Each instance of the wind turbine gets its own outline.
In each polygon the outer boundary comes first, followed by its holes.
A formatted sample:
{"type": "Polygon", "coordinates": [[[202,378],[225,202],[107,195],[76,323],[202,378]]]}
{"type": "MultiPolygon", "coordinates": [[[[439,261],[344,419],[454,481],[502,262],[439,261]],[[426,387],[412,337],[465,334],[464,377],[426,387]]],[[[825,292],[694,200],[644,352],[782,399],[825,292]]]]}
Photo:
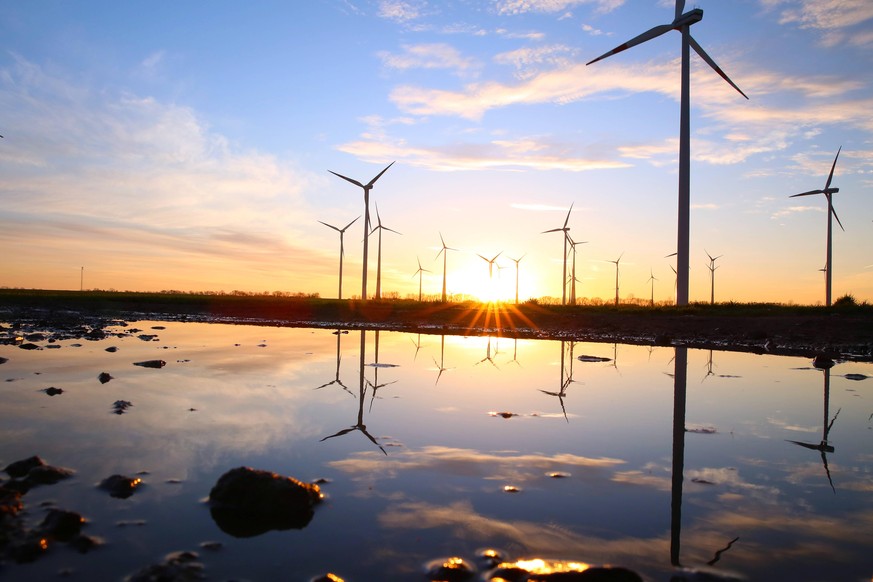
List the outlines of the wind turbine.
{"type": "Polygon", "coordinates": [[[562,227],[543,231],[542,234],[553,232],[561,232],[564,234],[563,249],[563,263],[562,286],[562,305],[566,305],[566,292],[567,270],[567,234],[570,230],[567,225],[569,220],[570,214],[572,211],[573,204],[572,202],[564,223],[562,227]]]}
{"type": "Polygon", "coordinates": [[[572,253],[571,286],[570,301],[572,305],[576,305],[576,283],[578,280],[576,276],[576,246],[582,244],[587,244],[588,241],[581,241],[577,242],[572,239],[568,231],[565,235],[567,240],[571,246],[572,253]]]}
{"type": "Polygon", "coordinates": [[[369,194],[375,183],[395,162],[392,162],[369,182],[365,185],[353,179],[329,170],[329,172],[351,183],[360,187],[364,190],[364,204],[365,210],[364,214],[365,218],[364,227],[363,252],[362,289],[361,297],[363,301],[367,300],[367,285],[368,263],[368,237],[370,226],[369,201],[369,194]]]}
{"type": "Polygon", "coordinates": [[[488,263],[489,273],[489,279],[493,278],[493,268],[497,259],[502,253],[502,251],[498,253],[492,258],[490,259],[480,254],[476,254],[481,258],[488,263]]]}
{"type": "Polygon", "coordinates": [[[447,297],[446,292],[446,287],[447,273],[446,269],[447,265],[447,251],[452,250],[458,251],[458,249],[447,247],[440,232],[440,237],[442,245],[441,249],[438,253],[435,258],[438,258],[442,253],[444,258],[444,271],[442,289],[442,302],[446,302],[447,297]]]}
{"type": "Polygon", "coordinates": [[[724,255],[720,255],[716,257],[712,257],[707,251],[705,251],[710,260],[708,267],[711,273],[711,305],[714,304],[714,273],[717,268],[719,268],[715,266],[715,261],[724,255]]]}
{"type": "Polygon", "coordinates": [[[616,308],[619,304],[619,264],[622,257],[624,253],[622,253],[617,260],[613,261],[608,260],[605,262],[613,262],[616,266],[616,276],[615,283],[616,287],[615,304],[616,308]]]}
{"type": "Polygon", "coordinates": [[[650,304],[653,308],[654,304],[654,282],[658,280],[658,279],[654,277],[653,272],[650,268],[650,277],[647,282],[651,282],[651,293],[650,304]]]}
{"type": "Polygon", "coordinates": [[[516,263],[516,270],[515,293],[515,303],[517,306],[518,302],[519,276],[519,264],[522,259],[526,256],[526,253],[517,259],[511,258],[509,259],[516,263]]]}
{"type": "Polygon", "coordinates": [[[827,258],[825,267],[826,271],[826,305],[831,307],[832,301],[832,271],[831,267],[832,263],[832,216],[836,219],[842,230],[845,230],[833,207],[832,200],[832,194],[839,192],[839,188],[833,188],[830,186],[833,176],[836,164],[841,150],[840,146],[827,179],[824,188],[793,195],[790,197],[796,197],[819,194],[824,194],[827,200],[828,206],[827,241],[827,258]]]}
{"type": "Polygon", "coordinates": [[[375,299],[381,299],[381,261],[382,239],[382,231],[385,230],[398,234],[402,234],[395,230],[389,228],[382,225],[377,203],[375,204],[377,217],[377,226],[370,231],[370,235],[377,230],[379,231],[378,239],[377,262],[377,282],[375,299]]]}
{"type": "Polygon", "coordinates": [[[341,229],[322,221],[317,221],[322,224],[338,232],[340,236],[340,251],[339,274],[339,282],[338,299],[342,299],[342,282],[343,268],[344,246],[343,239],[345,231],[355,222],[360,218],[360,215],[341,229]]]}
{"type": "Polygon", "coordinates": [[[422,282],[423,272],[432,272],[425,269],[421,266],[420,260],[417,256],[418,265],[418,269],[413,276],[418,275],[419,277],[419,302],[423,301],[422,300],[422,282]]]}
{"type": "Polygon", "coordinates": [[[670,23],[657,26],[639,35],[591,61],[588,65],[674,30],[678,31],[682,34],[681,53],[680,143],[679,152],[678,218],[677,246],[678,250],[677,269],[677,305],[687,305],[689,298],[689,270],[690,206],[690,48],[694,49],[703,60],[729,84],[748,100],[748,97],[718,66],[690,35],[690,26],[700,21],[704,10],[697,8],[683,14],[685,0],[676,0],[674,20],[670,23]]]}

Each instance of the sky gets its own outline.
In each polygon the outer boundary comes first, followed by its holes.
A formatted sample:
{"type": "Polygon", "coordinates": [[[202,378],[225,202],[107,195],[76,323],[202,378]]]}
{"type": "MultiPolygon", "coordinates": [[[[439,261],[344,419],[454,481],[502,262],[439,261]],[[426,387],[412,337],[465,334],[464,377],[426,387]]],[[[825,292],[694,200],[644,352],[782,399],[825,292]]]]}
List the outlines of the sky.
{"type": "MultiPolygon", "coordinates": [[[[514,301],[517,277],[519,299],[562,296],[563,240],[560,232],[542,233],[566,225],[576,245],[576,297],[614,300],[617,259],[620,300],[673,301],[677,234],[680,33],[673,31],[591,65],[585,63],[655,26],[673,22],[674,0],[341,0],[166,3],[42,0],[4,4],[0,12],[0,246],[0,286],[24,288],[275,292],[339,295],[340,236],[321,221],[341,228],[364,213],[364,190],[329,173],[329,169],[365,184],[393,162],[370,191],[370,213],[392,231],[382,230],[381,289],[383,296],[439,295],[444,275],[440,235],[448,246],[448,294],[514,301]],[[501,252],[490,275],[486,260],[501,252]]],[[[845,230],[833,222],[833,296],[873,302],[873,3],[869,0],[704,0],[686,5],[705,12],[690,34],[750,99],[743,98],[692,51],[690,299],[709,302],[713,291],[709,256],[715,257],[714,300],[819,304],[825,300],[827,201],[823,195],[790,198],[792,194],[823,188],[836,154],[834,208],[845,230]]],[[[344,234],[343,297],[361,296],[364,224],[361,217],[344,234]]],[[[369,238],[368,296],[376,294],[378,231],[369,238]]]]}

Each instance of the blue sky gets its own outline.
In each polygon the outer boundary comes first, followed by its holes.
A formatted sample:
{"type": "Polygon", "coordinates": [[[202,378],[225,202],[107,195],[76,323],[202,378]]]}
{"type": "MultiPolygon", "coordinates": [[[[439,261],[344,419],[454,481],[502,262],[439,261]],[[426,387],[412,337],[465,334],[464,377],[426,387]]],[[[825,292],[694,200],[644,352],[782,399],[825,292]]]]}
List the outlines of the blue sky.
{"type": "MultiPolygon", "coordinates": [[[[328,173],[329,169],[366,183],[394,160],[370,194],[386,226],[400,232],[383,234],[382,293],[418,294],[417,261],[422,261],[424,294],[439,293],[442,282],[441,232],[449,246],[448,292],[513,297],[518,257],[520,297],[561,296],[562,243],[560,234],[541,232],[561,226],[572,203],[569,225],[577,247],[577,296],[610,299],[615,293],[615,260],[620,256],[620,297],[649,298],[653,273],[655,300],[672,299],[676,228],[680,35],[674,31],[588,67],[585,63],[651,27],[673,21],[673,1],[614,0],[374,1],[329,0],[303,3],[265,2],[236,3],[46,2],[9,3],[0,13],[0,106],[1,233],[3,286],[78,289],[83,266],[86,288],[297,291],[336,297],[339,236],[317,221],[343,226],[363,213],[362,191],[328,173]],[[502,251],[492,280],[479,254],[489,257],[502,251]]],[[[834,205],[846,230],[834,232],[834,293],[873,301],[873,5],[867,0],[701,0],[704,19],[692,27],[692,35],[750,99],[746,101],[696,56],[692,57],[691,300],[710,299],[709,253],[717,257],[715,300],[815,303],[824,301],[826,202],[823,196],[788,198],[792,194],[822,187],[839,146],[834,205]]],[[[361,294],[363,220],[345,234],[344,297],[361,294]]],[[[376,238],[370,238],[370,295],[375,291],[376,238]]]]}

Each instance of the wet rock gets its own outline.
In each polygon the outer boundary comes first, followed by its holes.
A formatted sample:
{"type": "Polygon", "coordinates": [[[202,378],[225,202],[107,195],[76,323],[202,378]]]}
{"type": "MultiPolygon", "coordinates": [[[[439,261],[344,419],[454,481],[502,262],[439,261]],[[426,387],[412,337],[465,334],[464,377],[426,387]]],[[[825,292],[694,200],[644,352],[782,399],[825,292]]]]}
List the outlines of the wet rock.
{"type": "Polygon", "coordinates": [[[46,553],[48,546],[48,541],[39,536],[31,534],[19,539],[14,540],[7,549],[7,552],[14,561],[18,563],[29,563],[34,561],[46,553]]]}
{"type": "Polygon", "coordinates": [[[50,387],[45,389],[41,390],[49,396],[53,396],[62,394],[65,390],[58,388],[54,387],[50,387]]]}
{"type": "Polygon", "coordinates": [[[113,403],[112,408],[112,413],[119,415],[124,414],[128,409],[134,405],[130,401],[122,400],[118,400],[113,403]]]}
{"type": "Polygon", "coordinates": [[[315,506],[323,497],[318,486],[267,471],[238,467],[227,472],[220,477],[210,492],[209,501],[212,516],[219,528],[236,537],[251,537],[273,530],[302,529],[312,520],[315,506]]]}
{"type": "Polygon", "coordinates": [[[166,556],[163,562],[148,566],[131,575],[124,578],[125,582],[186,582],[206,579],[203,572],[204,567],[196,553],[188,551],[170,553],[166,556]]]}
{"type": "Polygon", "coordinates": [[[328,573],[323,575],[311,579],[310,582],[344,582],[344,579],[332,573],[328,573]]]}
{"type": "Polygon", "coordinates": [[[546,474],[548,475],[547,476],[553,479],[559,479],[568,478],[571,476],[569,473],[563,472],[550,472],[546,474]]]}
{"type": "Polygon", "coordinates": [[[611,361],[611,358],[586,355],[580,355],[577,357],[577,361],[589,363],[606,362],[611,361]]]}
{"type": "Polygon", "coordinates": [[[43,349],[39,346],[35,344],[31,343],[24,343],[17,346],[21,349],[28,350],[40,350],[43,349]]]}
{"type": "Polygon", "coordinates": [[[71,477],[76,473],[73,470],[60,467],[56,467],[48,465],[38,465],[29,470],[24,480],[25,483],[30,486],[41,485],[49,485],[54,484],[71,477]]]}
{"type": "Polygon", "coordinates": [[[157,336],[156,334],[141,334],[137,336],[140,340],[148,342],[156,340],[157,336]]]}
{"type": "Polygon", "coordinates": [[[23,510],[23,505],[21,501],[22,493],[16,490],[8,488],[4,485],[0,485],[0,523],[5,523],[4,520],[15,517],[23,510]]]}
{"type": "Polygon", "coordinates": [[[142,483],[141,479],[136,477],[132,478],[118,474],[115,474],[102,481],[97,487],[108,492],[111,497],[125,499],[130,497],[142,483]]]}
{"type": "Polygon", "coordinates": [[[4,363],[8,362],[8,358],[2,357],[0,357],[0,364],[4,364],[4,363]]]}
{"type": "Polygon", "coordinates": [[[855,381],[860,381],[868,378],[868,376],[861,374],[854,373],[844,374],[844,378],[855,381]]]}
{"type": "Polygon", "coordinates": [[[104,541],[98,537],[85,535],[78,535],[66,543],[67,545],[80,553],[85,554],[103,545],[104,541]]]}
{"type": "Polygon", "coordinates": [[[507,485],[503,487],[503,491],[507,493],[520,493],[522,489],[518,487],[513,485],[507,485]]]}
{"type": "Polygon", "coordinates": [[[44,466],[46,463],[37,455],[11,463],[4,470],[11,478],[23,478],[33,468],[37,466],[44,466]]]}
{"type": "Polygon", "coordinates": [[[446,582],[460,582],[473,579],[476,574],[475,568],[461,557],[452,557],[430,561],[425,567],[425,575],[428,580],[446,582]]]}
{"type": "Polygon", "coordinates": [[[139,362],[135,362],[134,365],[142,367],[153,368],[161,368],[165,366],[166,362],[162,360],[156,359],[154,360],[150,360],[139,362]]]}
{"type": "Polygon", "coordinates": [[[108,383],[108,382],[115,377],[111,376],[108,372],[102,372],[98,375],[98,379],[102,385],[103,384],[108,383]]]}
{"type": "Polygon", "coordinates": [[[79,534],[86,520],[80,514],[70,511],[52,508],[48,513],[39,527],[38,530],[42,536],[65,542],[69,541],[79,534]]]}
{"type": "Polygon", "coordinates": [[[110,353],[114,353],[118,351],[118,348],[115,346],[112,346],[105,348],[105,351],[110,353]]]}

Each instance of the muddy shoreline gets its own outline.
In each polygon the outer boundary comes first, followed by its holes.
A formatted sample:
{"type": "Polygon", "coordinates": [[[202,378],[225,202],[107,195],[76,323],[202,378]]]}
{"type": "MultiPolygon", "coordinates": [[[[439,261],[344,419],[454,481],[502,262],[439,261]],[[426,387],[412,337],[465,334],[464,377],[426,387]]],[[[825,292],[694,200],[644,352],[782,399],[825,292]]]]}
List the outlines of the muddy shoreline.
{"type": "Polygon", "coordinates": [[[695,305],[684,308],[625,308],[544,306],[535,304],[488,306],[454,303],[395,301],[344,301],[263,296],[253,297],[219,296],[173,296],[130,294],[14,293],[7,290],[0,294],[0,320],[32,330],[40,327],[95,328],[115,320],[192,321],[235,324],[342,329],[375,329],[427,334],[481,335],[696,348],[808,357],[823,355],[842,360],[873,361],[873,308],[867,305],[838,308],[794,307],[765,305],[715,306],[695,305]]]}

